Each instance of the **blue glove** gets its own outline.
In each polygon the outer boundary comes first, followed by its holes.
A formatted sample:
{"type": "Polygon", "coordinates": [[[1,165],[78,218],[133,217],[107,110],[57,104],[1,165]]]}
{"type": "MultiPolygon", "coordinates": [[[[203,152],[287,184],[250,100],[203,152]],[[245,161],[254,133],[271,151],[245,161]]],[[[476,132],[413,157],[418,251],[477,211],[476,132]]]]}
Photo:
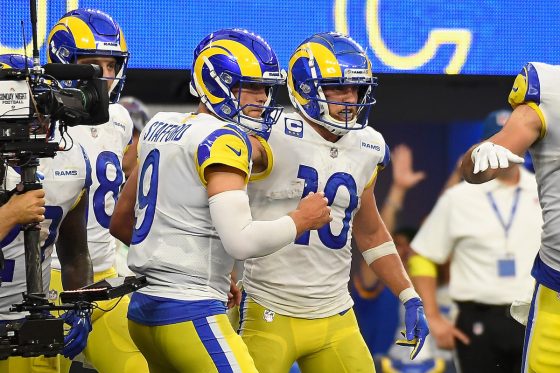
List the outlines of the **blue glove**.
{"type": "Polygon", "coordinates": [[[87,344],[87,340],[89,333],[92,329],[90,315],[89,311],[79,311],[71,310],[60,316],[65,322],[65,323],[71,326],[69,333],[64,338],[64,347],[61,353],[67,358],[72,359],[77,355],[84,350],[87,344]]]}
{"type": "Polygon", "coordinates": [[[406,332],[400,332],[407,339],[400,339],[396,341],[397,345],[413,347],[413,349],[410,355],[410,359],[413,360],[418,354],[422,348],[426,338],[429,333],[429,327],[424,312],[423,304],[420,298],[416,298],[409,299],[409,300],[404,303],[405,309],[405,322],[406,332]]]}

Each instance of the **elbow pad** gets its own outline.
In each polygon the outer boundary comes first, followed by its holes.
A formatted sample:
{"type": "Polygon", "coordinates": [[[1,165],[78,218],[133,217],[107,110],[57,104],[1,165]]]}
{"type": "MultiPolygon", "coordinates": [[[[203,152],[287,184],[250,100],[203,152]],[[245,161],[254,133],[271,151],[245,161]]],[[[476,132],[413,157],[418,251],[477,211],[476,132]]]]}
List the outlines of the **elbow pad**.
{"type": "Polygon", "coordinates": [[[212,221],[226,252],[236,260],[244,260],[248,258],[268,255],[277,251],[295,240],[297,231],[293,219],[286,215],[278,219],[270,221],[253,221],[250,209],[247,193],[242,190],[232,190],[217,194],[209,198],[209,204],[212,221]]]}

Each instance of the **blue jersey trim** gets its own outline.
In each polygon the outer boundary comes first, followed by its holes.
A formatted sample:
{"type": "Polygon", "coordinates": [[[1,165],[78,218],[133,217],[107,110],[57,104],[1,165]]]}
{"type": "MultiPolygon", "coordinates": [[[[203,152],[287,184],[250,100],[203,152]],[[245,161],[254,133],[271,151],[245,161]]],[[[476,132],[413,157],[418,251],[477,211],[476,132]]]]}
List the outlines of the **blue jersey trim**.
{"type": "Polygon", "coordinates": [[[239,138],[244,142],[247,147],[248,151],[248,161],[251,162],[252,152],[252,146],[247,134],[246,134],[234,126],[232,125],[227,125],[223,127],[216,130],[210,134],[199,144],[197,154],[197,162],[200,167],[210,156],[212,147],[215,141],[220,137],[226,135],[232,135],[239,138]]]}
{"type": "Polygon", "coordinates": [[[534,262],[531,274],[537,281],[539,283],[557,292],[560,292],[560,272],[552,268],[547,265],[541,260],[540,255],[537,255],[534,262]]]}
{"type": "Polygon", "coordinates": [[[388,145],[386,143],[385,145],[385,153],[382,161],[378,165],[383,169],[387,167],[390,162],[390,149],[388,145]]]}
{"type": "Polygon", "coordinates": [[[540,104],[540,83],[537,70],[535,68],[530,62],[525,67],[522,73],[526,77],[527,85],[527,91],[525,97],[525,102],[535,102],[536,104],[540,104]],[[526,70],[526,75],[524,74],[526,70]]]}
{"type": "Polygon", "coordinates": [[[90,161],[88,156],[87,153],[81,144],[80,147],[84,158],[85,164],[86,175],[85,176],[85,183],[84,187],[86,188],[90,188],[92,184],[92,169],[90,161]]]}
{"type": "Polygon", "coordinates": [[[173,324],[188,321],[194,320],[220,314],[225,314],[226,310],[226,304],[217,300],[205,300],[191,301],[179,300],[148,295],[136,292],[132,295],[128,311],[127,317],[131,320],[140,324],[150,326],[157,326],[173,324]]]}

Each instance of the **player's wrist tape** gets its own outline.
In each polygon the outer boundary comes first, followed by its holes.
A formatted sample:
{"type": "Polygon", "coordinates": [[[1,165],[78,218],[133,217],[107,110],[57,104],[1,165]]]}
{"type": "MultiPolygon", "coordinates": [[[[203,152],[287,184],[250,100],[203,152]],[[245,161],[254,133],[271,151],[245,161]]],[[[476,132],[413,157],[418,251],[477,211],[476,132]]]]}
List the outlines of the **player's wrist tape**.
{"type": "Polygon", "coordinates": [[[399,293],[399,299],[403,304],[407,302],[409,300],[413,298],[420,298],[419,294],[417,293],[413,287],[410,287],[403,290],[399,293]]]}
{"type": "Polygon", "coordinates": [[[396,247],[393,241],[389,241],[382,244],[377,246],[378,247],[371,248],[361,253],[362,254],[367,264],[369,265],[378,259],[387,255],[398,254],[396,247]]]}

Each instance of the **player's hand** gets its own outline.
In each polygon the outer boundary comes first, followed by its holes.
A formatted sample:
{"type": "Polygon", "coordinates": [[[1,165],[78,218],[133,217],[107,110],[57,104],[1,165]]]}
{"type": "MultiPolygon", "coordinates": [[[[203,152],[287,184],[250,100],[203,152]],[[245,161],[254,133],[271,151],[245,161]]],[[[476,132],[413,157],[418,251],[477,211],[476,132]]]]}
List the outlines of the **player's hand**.
{"type": "Polygon", "coordinates": [[[72,310],[65,313],[60,317],[65,321],[65,323],[71,326],[69,333],[64,338],[64,347],[61,353],[67,358],[72,359],[84,350],[87,344],[88,335],[92,329],[90,315],[90,311],[76,311],[72,310]]]}
{"type": "Polygon", "coordinates": [[[463,343],[467,345],[470,343],[470,338],[460,330],[455,327],[450,321],[445,318],[441,316],[437,316],[429,319],[431,333],[435,340],[438,347],[442,349],[451,350],[455,349],[455,339],[459,340],[463,343]]]}
{"type": "Polygon", "coordinates": [[[236,306],[239,306],[241,302],[242,294],[241,290],[240,289],[235,283],[233,280],[230,280],[230,289],[228,293],[228,295],[227,308],[230,309],[236,306]]]}
{"type": "Polygon", "coordinates": [[[34,190],[21,194],[14,194],[4,206],[8,210],[13,213],[13,219],[16,224],[26,224],[43,221],[45,218],[45,194],[44,190],[40,189],[38,190],[34,190]]]}
{"type": "Polygon", "coordinates": [[[515,163],[523,163],[525,159],[513,153],[506,148],[491,142],[484,142],[473,149],[471,154],[471,158],[474,165],[473,173],[476,174],[480,172],[483,172],[489,168],[493,169],[504,168],[508,168],[510,162],[515,163]]]}
{"type": "Polygon", "coordinates": [[[413,171],[413,157],[411,149],[407,146],[403,144],[399,144],[391,153],[391,160],[393,172],[393,184],[397,187],[407,190],[415,186],[426,177],[426,173],[419,171],[413,171]]]}
{"type": "Polygon", "coordinates": [[[424,308],[421,299],[416,297],[408,300],[404,303],[405,309],[405,322],[406,332],[401,332],[406,339],[399,339],[396,343],[402,346],[409,346],[413,348],[410,355],[410,359],[413,360],[418,354],[422,348],[426,338],[430,332],[428,326],[428,324],[424,312],[424,308]]]}
{"type": "Polygon", "coordinates": [[[308,230],[318,229],[333,220],[330,215],[331,208],[328,205],[328,201],[323,192],[315,193],[311,192],[299,202],[297,209],[289,214],[294,220],[296,224],[298,235],[308,230]]]}

